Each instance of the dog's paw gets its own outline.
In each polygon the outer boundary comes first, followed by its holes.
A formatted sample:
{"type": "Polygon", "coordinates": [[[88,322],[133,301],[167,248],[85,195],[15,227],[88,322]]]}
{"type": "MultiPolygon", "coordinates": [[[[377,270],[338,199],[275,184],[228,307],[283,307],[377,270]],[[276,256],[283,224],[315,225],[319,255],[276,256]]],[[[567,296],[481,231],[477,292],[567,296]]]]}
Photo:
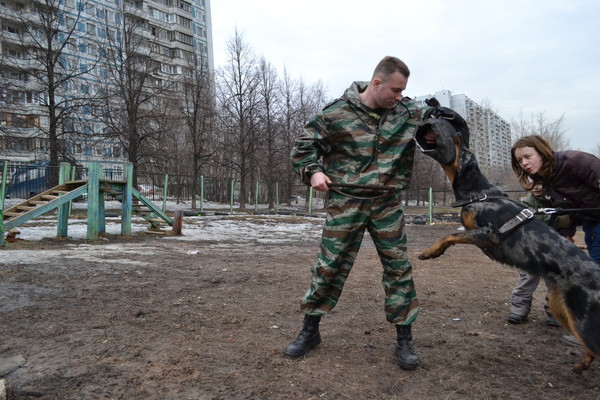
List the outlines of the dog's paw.
{"type": "Polygon", "coordinates": [[[431,259],[439,257],[440,254],[429,251],[425,250],[427,251],[422,252],[418,257],[420,260],[424,260],[431,259]]]}

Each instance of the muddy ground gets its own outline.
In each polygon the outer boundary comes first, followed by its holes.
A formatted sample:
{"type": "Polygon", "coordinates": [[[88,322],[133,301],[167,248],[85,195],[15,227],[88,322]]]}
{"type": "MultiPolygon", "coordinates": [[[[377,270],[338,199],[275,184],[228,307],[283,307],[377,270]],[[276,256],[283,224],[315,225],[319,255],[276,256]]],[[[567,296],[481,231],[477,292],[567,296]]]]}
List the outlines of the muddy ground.
{"type": "MultiPolygon", "coordinates": [[[[0,358],[23,356],[22,365],[4,377],[8,399],[312,399],[316,400],[365,399],[595,399],[600,393],[600,362],[582,375],[573,374],[570,367],[580,360],[583,350],[560,343],[564,329],[546,326],[543,306],[545,287],[538,289],[529,322],[518,326],[507,324],[510,293],[517,279],[517,271],[492,262],[476,248],[462,245],[453,247],[440,259],[420,262],[416,255],[436,238],[459,228],[457,223],[406,226],[421,310],[413,329],[415,346],[423,361],[416,371],[403,371],[396,365],[393,350],[395,330],[384,320],[381,268],[371,241],[367,236],[338,306],[321,322],[322,344],[307,356],[295,361],[282,356],[282,349],[297,335],[302,319],[298,303],[309,284],[309,267],[314,260],[322,219],[287,217],[279,222],[299,226],[280,235],[281,240],[206,238],[195,240],[138,234],[128,239],[113,235],[96,242],[51,239],[11,244],[0,252],[0,358]],[[5,252],[20,251],[17,262],[5,252]]],[[[256,226],[271,223],[267,217],[251,220],[256,226]]],[[[224,215],[222,221],[237,223],[224,215]]]]}

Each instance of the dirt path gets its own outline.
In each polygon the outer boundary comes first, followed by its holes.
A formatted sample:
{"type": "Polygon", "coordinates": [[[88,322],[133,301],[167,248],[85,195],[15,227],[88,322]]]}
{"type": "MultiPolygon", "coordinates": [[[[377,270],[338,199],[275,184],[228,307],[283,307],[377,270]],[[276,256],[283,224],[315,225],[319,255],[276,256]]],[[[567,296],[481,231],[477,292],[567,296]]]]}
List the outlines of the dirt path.
{"type": "MultiPolygon", "coordinates": [[[[458,224],[408,226],[410,253],[422,311],[414,327],[415,344],[423,363],[415,372],[402,371],[395,363],[393,352],[394,329],[384,320],[380,265],[370,239],[366,240],[337,308],[321,322],[323,343],[306,357],[295,361],[282,357],[282,350],[297,334],[302,319],[297,302],[308,287],[309,271],[318,244],[320,219],[286,221],[301,228],[280,233],[280,240],[249,240],[166,238],[138,235],[129,239],[113,237],[97,242],[47,240],[14,244],[0,251],[0,359],[20,355],[26,360],[22,366],[5,377],[9,399],[332,399],[595,399],[600,393],[600,362],[579,377],[570,368],[581,358],[582,350],[561,344],[562,329],[545,326],[543,306],[544,288],[538,289],[529,323],[515,327],[506,323],[510,293],[517,279],[517,271],[491,262],[476,247],[456,246],[440,259],[420,262],[415,256],[438,236],[457,230],[458,224]],[[18,261],[7,262],[9,251],[19,251],[18,261]]],[[[252,222],[266,224],[267,217],[252,222]]]]}

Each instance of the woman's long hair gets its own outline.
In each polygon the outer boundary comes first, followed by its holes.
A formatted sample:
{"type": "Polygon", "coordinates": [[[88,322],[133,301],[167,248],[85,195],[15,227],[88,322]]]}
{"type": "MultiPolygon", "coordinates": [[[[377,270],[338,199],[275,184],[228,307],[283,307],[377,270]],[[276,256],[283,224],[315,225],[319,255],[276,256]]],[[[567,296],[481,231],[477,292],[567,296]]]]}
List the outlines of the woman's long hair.
{"type": "Polygon", "coordinates": [[[546,184],[550,180],[552,173],[552,168],[554,161],[554,153],[549,143],[542,137],[538,135],[532,135],[530,136],[525,136],[519,139],[512,145],[511,152],[511,165],[513,170],[517,176],[517,179],[523,188],[530,190],[538,183],[546,184]],[[532,147],[538,152],[542,160],[542,165],[540,169],[535,175],[531,176],[522,169],[515,157],[515,149],[524,147],[532,147]]]}

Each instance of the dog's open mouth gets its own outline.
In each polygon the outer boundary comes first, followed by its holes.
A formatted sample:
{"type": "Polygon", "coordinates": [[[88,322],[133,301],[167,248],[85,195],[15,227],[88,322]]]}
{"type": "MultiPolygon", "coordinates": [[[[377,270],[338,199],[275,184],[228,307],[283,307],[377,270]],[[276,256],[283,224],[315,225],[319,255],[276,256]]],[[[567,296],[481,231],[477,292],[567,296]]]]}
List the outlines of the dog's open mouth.
{"type": "Polygon", "coordinates": [[[443,164],[449,164],[453,162],[455,156],[454,139],[458,133],[452,124],[447,120],[443,118],[430,118],[418,125],[417,131],[415,137],[416,143],[422,152],[443,164]]]}
{"type": "MultiPolygon", "coordinates": [[[[435,150],[437,143],[428,143],[425,138],[429,133],[433,131],[431,120],[427,120],[419,125],[415,136],[415,140],[421,151],[424,152],[435,150]]],[[[436,139],[437,142],[437,136],[436,139]]]]}

